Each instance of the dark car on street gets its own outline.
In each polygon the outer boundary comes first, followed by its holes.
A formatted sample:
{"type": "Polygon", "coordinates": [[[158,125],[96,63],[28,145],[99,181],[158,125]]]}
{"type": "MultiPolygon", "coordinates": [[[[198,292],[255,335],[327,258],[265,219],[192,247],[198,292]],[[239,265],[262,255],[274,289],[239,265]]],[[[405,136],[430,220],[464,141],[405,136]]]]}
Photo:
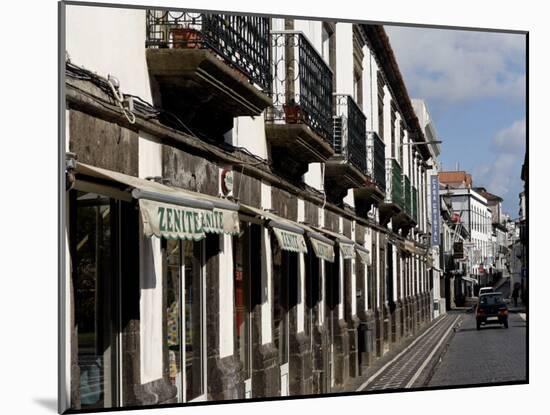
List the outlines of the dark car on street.
{"type": "Polygon", "coordinates": [[[476,328],[479,330],[482,324],[502,324],[506,328],[508,328],[508,309],[504,301],[502,293],[498,292],[489,293],[480,295],[476,309],[476,328]]]}

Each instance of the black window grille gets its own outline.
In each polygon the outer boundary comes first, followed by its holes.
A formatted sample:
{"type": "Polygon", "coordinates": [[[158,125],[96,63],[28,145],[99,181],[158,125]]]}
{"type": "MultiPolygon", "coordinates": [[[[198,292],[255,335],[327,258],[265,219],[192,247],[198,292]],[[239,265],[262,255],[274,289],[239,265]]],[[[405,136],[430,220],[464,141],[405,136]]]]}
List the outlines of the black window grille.
{"type": "Polygon", "coordinates": [[[264,90],[269,92],[271,80],[270,69],[269,17],[246,16],[223,14],[213,14],[156,10],[147,10],[147,26],[146,47],[151,48],[178,48],[207,49],[214,52],[227,63],[248,77],[250,81],[264,90]]]}
{"type": "Polygon", "coordinates": [[[366,134],[366,117],[350,95],[335,95],[336,103],[336,111],[334,127],[334,147],[336,154],[342,155],[351,163],[363,173],[367,173],[366,134]]]}
{"type": "Polygon", "coordinates": [[[299,32],[286,31],[282,32],[271,32],[272,58],[273,66],[272,70],[273,78],[271,94],[273,102],[273,108],[267,115],[267,121],[278,121],[283,120],[289,123],[304,123],[331,145],[333,127],[332,122],[333,90],[332,71],[308,40],[299,32]]]}

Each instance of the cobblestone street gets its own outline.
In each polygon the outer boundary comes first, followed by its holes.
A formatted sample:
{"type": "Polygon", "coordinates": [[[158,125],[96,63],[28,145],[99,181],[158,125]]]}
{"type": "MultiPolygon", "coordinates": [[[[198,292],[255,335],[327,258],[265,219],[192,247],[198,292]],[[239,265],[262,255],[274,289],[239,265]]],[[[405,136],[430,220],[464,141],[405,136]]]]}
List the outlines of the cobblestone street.
{"type": "Polygon", "coordinates": [[[481,330],[476,331],[475,314],[464,314],[460,327],[454,335],[447,350],[429,382],[428,386],[455,386],[499,382],[526,381],[526,328],[525,313],[510,313],[509,318],[509,329],[505,329],[498,325],[482,326],[481,330]]]}

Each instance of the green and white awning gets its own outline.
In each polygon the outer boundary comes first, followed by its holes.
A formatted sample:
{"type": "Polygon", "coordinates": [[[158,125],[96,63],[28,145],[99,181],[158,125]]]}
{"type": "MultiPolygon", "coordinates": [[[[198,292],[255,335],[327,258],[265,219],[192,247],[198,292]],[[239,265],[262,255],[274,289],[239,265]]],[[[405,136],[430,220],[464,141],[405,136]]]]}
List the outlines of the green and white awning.
{"type": "Polygon", "coordinates": [[[291,252],[302,253],[307,253],[307,246],[304,237],[304,229],[294,222],[278,216],[271,212],[261,209],[241,204],[240,207],[240,211],[246,214],[259,217],[267,222],[267,226],[273,229],[273,231],[281,249],[291,252]]]}
{"type": "Polygon", "coordinates": [[[307,247],[303,235],[298,234],[294,232],[289,231],[277,227],[273,227],[274,233],[282,249],[292,252],[301,253],[307,253],[307,247]]]}
{"type": "Polygon", "coordinates": [[[338,242],[342,256],[345,259],[351,259],[355,257],[355,249],[354,244],[347,243],[340,240],[338,242]]]}
{"type": "Polygon", "coordinates": [[[319,258],[327,261],[333,263],[335,259],[335,255],[334,250],[333,243],[328,243],[323,241],[316,237],[314,237],[310,234],[307,235],[310,236],[310,241],[312,245],[315,255],[319,258]]]}
{"type": "Polygon", "coordinates": [[[333,241],[325,237],[321,233],[317,232],[307,225],[300,223],[299,226],[303,228],[312,245],[313,251],[316,257],[323,260],[333,263],[335,259],[334,245],[333,241]]]}
{"type": "Polygon", "coordinates": [[[356,247],[356,251],[359,256],[362,263],[366,265],[369,264],[370,260],[370,252],[365,248],[358,244],[356,244],[355,249],[356,247]]]}
{"type": "Polygon", "coordinates": [[[355,257],[355,242],[348,238],[343,235],[337,233],[323,228],[314,228],[318,231],[330,237],[334,238],[337,242],[343,259],[351,259],[355,257]]]}
{"type": "Polygon", "coordinates": [[[239,234],[239,222],[238,213],[239,205],[227,200],[182,189],[168,186],[152,181],[76,162],[77,183],[83,176],[123,185],[125,192],[131,192],[131,198],[138,200],[143,224],[144,235],[148,237],[154,236],[169,239],[201,240],[209,233],[222,234],[220,233],[239,234]]]}
{"type": "Polygon", "coordinates": [[[234,234],[238,233],[238,213],[234,211],[225,210],[214,208],[212,210],[192,208],[186,206],[163,203],[146,199],[139,199],[139,205],[142,216],[145,236],[152,236],[163,237],[167,239],[177,239],[200,240],[206,236],[206,233],[214,233],[221,234],[223,233],[234,234]]]}

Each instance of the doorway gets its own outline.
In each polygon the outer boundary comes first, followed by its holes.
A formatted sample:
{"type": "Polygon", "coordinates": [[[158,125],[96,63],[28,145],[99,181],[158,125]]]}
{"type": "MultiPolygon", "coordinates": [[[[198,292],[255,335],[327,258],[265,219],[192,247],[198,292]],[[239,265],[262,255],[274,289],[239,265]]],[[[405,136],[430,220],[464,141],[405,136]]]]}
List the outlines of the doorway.
{"type": "Polygon", "coordinates": [[[183,402],[202,401],[206,399],[205,343],[205,320],[204,251],[205,241],[171,240],[163,240],[163,246],[165,253],[167,269],[167,323],[166,340],[168,345],[169,373],[170,380],[177,389],[177,402],[183,402]]]}

